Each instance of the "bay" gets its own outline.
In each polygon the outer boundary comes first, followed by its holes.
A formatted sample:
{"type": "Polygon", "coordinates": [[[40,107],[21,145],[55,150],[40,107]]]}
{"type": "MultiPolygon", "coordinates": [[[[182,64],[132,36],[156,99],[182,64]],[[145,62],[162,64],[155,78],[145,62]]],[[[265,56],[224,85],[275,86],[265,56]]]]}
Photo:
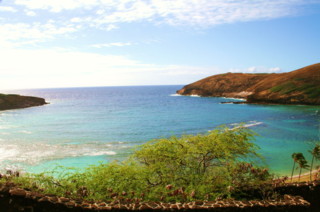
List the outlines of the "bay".
{"type": "Polygon", "coordinates": [[[225,104],[219,104],[230,99],[210,97],[180,96],[174,93],[183,86],[137,86],[115,87],[65,88],[10,91],[12,93],[44,97],[50,104],[43,106],[16,110],[0,111],[0,168],[16,168],[31,172],[39,172],[51,169],[58,165],[77,167],[83,168],[89,165],[116,160],[121,160],[129,156],[135,147],[152,139],[166,137],[173,135],[205,133],[221,125],[232,127],[236,124],[243,123],[259,134],[254,142],[261,148],[259,152],[265,157],[265,161],[271,170],[279,175],[286,175],[290,174],[292,163],[291,154],[295,152],[302,152],[310,160],[309,150],[312,146],[312,142],[320,139],[320,107],[316,106],[225,104]]]}

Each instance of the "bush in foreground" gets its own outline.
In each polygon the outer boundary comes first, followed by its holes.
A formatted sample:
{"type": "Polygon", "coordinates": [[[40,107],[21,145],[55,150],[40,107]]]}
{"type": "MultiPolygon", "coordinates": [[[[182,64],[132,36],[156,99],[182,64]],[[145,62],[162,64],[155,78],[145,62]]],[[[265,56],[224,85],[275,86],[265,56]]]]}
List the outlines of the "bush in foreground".
{"type": "Polygon", "coordinates": [[[258,147],[251,142],[255,135],[251,130],[241,127],[230,129],[220,127],[206,134],[192,135],[187,135],[180,137],[172,137],[165,139],[155,139],[139,147],[126,161],[120,162],[103,163],[89,167],[84,170],[77,170],[61,167],[57,167],[55,171],[38,174],[28,174],[10,179],[21,186],[28,189],[61,196],[99,201],[109,201],[114,200],[133,201],[147,200],[160,201],[190,201],[198,199],[207,200],[226,197],[241,198],[245,197],[252,198],[247,191],[259,191],[262,196],[265,189],[262,185],[271,180],[271,176],[266,169],[255,166],[253,161],[262,162],[257,152],[258,147]]]}

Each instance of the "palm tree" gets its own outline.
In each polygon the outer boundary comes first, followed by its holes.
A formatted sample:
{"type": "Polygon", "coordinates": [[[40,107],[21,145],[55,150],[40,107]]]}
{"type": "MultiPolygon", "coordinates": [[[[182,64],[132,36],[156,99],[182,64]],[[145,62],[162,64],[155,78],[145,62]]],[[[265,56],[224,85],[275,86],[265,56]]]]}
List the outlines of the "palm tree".
{"type": "Polygon", "coordinates": [[[298,163],[299,159],[300,161],[302,157],[303,159],[304,157],[302,153],[293,153],[292,156],[291,156],[294,162],[293,165],[291,177],[291,181],[292,183],[295,166],[295,164],[298,163]]]}
{"type": "Polygon", "coordinates": [[[320,160],[320,144],[316,144],[314,148],[310,151],[308,151],[312,154],[312,158],[310,172],[310,181],[312,181],[312,174],[314,159],[319,160],[320,160]]]}
{"type": "Polygon", "coordinates": [[[297,162],[300,168],[299,177],[298,182],[300,182],[300,180],[302,169],[306,169],[310,166],[306,163],[308,163],[304,156],[303,155],[302,153],[301,156],[297,162]]]}

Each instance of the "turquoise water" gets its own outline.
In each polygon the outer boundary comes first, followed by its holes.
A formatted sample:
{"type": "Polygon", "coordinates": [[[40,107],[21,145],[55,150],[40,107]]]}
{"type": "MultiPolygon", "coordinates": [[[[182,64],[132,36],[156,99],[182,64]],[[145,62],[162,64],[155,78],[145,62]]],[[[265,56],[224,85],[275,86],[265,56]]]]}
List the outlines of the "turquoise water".
{"type": "Polygon", "coordinates": [[[138,86],[136,87],[114,87],[45,89],[13,91],[16,93],[44,97],[50,104],[43,106],[17,110],[4,111],[0,112],[0,168],[14,167],[32,172],[37,172],[49,169],[58,164],[68,166],[83,167],[103,161],[121,160],[127,157],[135,146],[143,143],[151,139],[174,135],[204,133],[220,125],[225,124],[229,126],[244,122],[253,130],[259,134],[255,142],[261,147],[260,152],[265,158],[270,169],[280,175],[290,173],[292,163],[290,155],[294,152],[302,152],[310,159],[308,151],[311,147],[310,141],[319,140],[320,106],[288,106],[233,104],[220,104],[221,101],[231,101],[223,98],[210,98],[182,96],[175,95],[175,91],[183,86],[138,86]]]}

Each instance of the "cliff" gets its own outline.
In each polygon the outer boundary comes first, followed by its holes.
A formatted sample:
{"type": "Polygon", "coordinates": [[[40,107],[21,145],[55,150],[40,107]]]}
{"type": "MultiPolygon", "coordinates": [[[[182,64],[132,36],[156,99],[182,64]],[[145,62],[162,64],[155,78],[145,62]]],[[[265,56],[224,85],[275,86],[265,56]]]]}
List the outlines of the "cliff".
{"type": "Polygon", "coordinates": [[[320,62],[291,72],[276,74],[277,73],[269,74],[255,74],[233,73],[229,73],[211,76],[185,86],[176,92],[179,94],[184,95],[192,95],[220,97],[245,98],[247,103],[295,104],[320,105],[320,62]]]}
{"type": "Polygon", "coordinates": [[[3,94],[0,94],[0,111],[2,110],[17,109],[31,107],[36,106],[40,106],[46,104],[45,99],[36,97],[27,96],[23,96],[12,94],[7,95],[3,94]]]}

